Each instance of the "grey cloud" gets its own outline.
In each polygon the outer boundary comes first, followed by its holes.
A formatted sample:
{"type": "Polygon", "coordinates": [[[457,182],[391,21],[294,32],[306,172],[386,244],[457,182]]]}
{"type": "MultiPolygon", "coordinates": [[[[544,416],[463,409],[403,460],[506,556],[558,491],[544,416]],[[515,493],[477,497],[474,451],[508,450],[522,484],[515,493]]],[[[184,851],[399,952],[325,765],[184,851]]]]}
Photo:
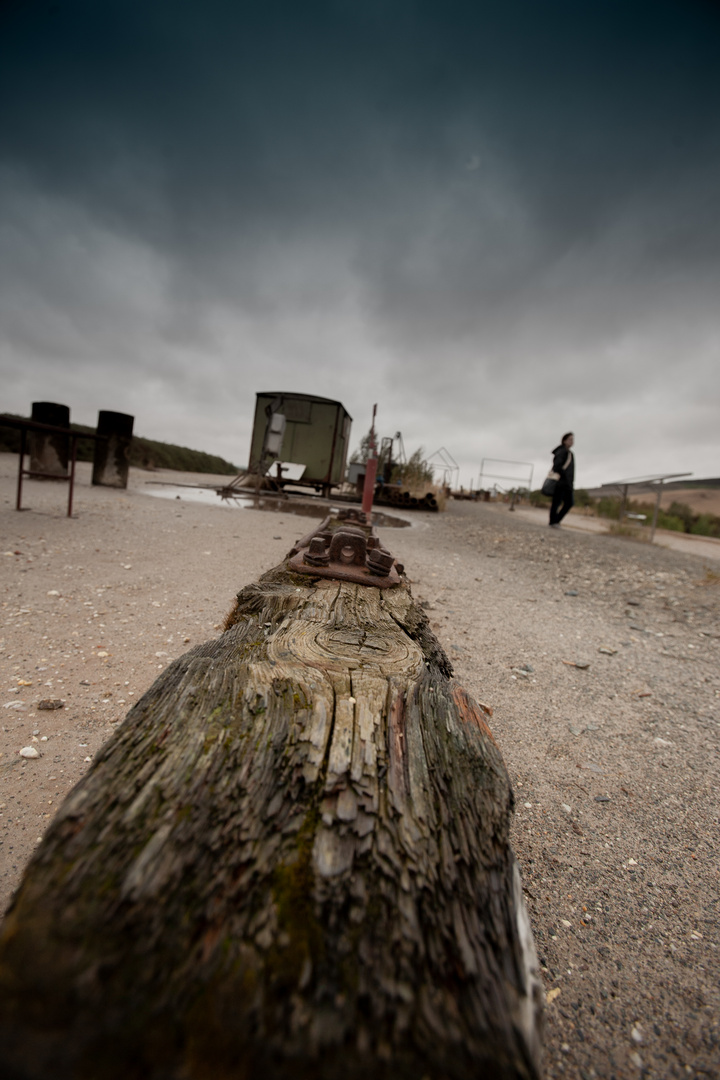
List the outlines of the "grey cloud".
{"type": "MultiPolygon", "coordinates": [[[[668,455],[679,453],[671,404],[690,408],[716,386],[717,297],[720,231],[713,204],[720,177],[718,7],[705,2],[530,3],[375,3],[151,4],[71,0],[55,6],[33,2],[6,6],[0,56],[0,131],[3,367],[19,374],[24,392],[62,363],[79,389],[88,370],[98,381],[122,369],[129,412],[144,408],[167,437],[184,412],[206,415],[205,438],[234,458],[229,434],[251,395],[271,384],[339,396],[355,415],[358,438],[378,397],[392,429],[405,428],[429,450],[452,442],[473,469],[482,451],[542,455],[562,431],[584,419],[594,457],[608,461],[607,426],[626,421],[625,397],[648,401],[657,422],[643,436],[642,451],[664,428],[668,455]],[[685,376],[675,388],[679,354],[685,376]]],[[[704,415],[693,430],[709,463],[704,415]]]]}

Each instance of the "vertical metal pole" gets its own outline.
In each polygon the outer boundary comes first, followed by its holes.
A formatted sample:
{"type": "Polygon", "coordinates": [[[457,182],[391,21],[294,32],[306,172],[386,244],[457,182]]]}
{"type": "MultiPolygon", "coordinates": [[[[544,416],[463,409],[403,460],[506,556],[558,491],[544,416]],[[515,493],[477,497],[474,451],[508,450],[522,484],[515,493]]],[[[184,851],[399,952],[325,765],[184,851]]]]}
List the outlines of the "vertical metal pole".
{"type": "Polygon", "coordinates": [[[22,509],[21,504],[23,472],[24,458],[26,451],[26,427],[21,428],[21,437],[19,457],[18,479],[16,503],[16,510],[19,511],[22,509]]]}
{"type": "Polygon", "coordinates": [[[67,516],[72,518],[73,493],[75,473],[76,455],[77,435],[71,435],[71,469],[69,479],[69,490],[68,509],[67,516]]]}
{"type": "MultiPolygon", "coordinates": [[[[323,493],[324,497],[329,498],[331,493],[332,481],[332,475],[334,463],[337,435],[340,416],[340,404],[336,408],[335,424],[333,434],[329,468],[325,480],[323,487],[323,493]]],[[[341,484],[344,478],[341,475],[340,482],[341,484]]]]}
{"type": "Polygon", "coordinates": [[[372,424],[370,431],[370,455],[366,463],[366,470],[363,490],[362,509],[366,516],[370,514],[372,506],[378,462],[376,451],[375,428],[375,423],[377,404],[373,406],[372,424]]]}
{"type": "Polygon", "coordinates": [[[655,504],[652,521],[650,542],[653,543],[657,524],[660,502],[662,493],[663,481],[661,480],[658,485],[657,490],[656,502],[655,504]]]}

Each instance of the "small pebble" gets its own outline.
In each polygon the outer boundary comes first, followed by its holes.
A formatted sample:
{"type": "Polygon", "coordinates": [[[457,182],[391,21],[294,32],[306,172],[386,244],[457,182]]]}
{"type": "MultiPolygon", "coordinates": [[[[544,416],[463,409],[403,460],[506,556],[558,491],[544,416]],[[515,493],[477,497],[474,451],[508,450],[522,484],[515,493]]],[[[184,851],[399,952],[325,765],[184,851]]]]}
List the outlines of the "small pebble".
{"type": "Polygon", "coordinates": [[[609,796],[603,795],[596,796],[594,801],[600,803],[610,802],[611,800],[609,796]]]}
{"type": "Polygon", "coordinates": [[[29,746],[25,746],[20,751],[20,756],[27,759],[34,759],[41,757],[38,751],[35,747],[29,746]]]}
{"type": "Polygon", "coordinates": [[[566,590],[564,595],[574,597],[579,595],[578,591],[574,590],[566,590]]]}
{"type": "Polygon", "coordinates": [[[64,702],[59,699],[42,699],[37,706],[38,710],[56,710],[64,708],[64,702]]]}

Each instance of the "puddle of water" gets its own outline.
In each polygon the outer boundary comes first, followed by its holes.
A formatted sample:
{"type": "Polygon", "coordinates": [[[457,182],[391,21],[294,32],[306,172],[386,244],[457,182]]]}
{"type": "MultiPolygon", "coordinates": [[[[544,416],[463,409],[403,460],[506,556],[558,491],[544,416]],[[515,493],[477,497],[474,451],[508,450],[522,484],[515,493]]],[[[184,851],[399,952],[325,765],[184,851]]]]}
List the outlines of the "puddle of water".
{"type": "MultiPolygon", "coordinates": [[[[287,499],[263,496],[245,495],[222,500],[215,489],[190,486],[146,482],[146,493],[156,497],[178,501],[185,501],[225,507],[231,509],[251,509],[295,514],[301,516],[322,519],[326,517],[332,507],[344,505],[304,500],[287,499]]],[[[373,514],[373,526],[388,527],[402,528],[410,526],[411,522],[399,517],[374,509],[373,514]]]]}
{"type": "Polygon", "coordinates": [[[219,498],[215,489],[211,488],[198,488],[181,485],[164,485],[150,482],[146,484],[147,489],[144,493],[160,498],[201,503],[215,505],[228,505],[219,498]]]}

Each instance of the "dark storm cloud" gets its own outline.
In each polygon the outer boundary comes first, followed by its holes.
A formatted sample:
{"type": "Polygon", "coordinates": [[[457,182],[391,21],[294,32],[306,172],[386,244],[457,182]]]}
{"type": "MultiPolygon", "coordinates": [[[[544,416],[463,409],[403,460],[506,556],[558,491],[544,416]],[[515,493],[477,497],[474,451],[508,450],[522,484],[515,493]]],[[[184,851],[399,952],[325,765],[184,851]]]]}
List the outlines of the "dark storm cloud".
{"type": "MultiPolygon", "coordinates": [[[[71,3],[17,3],[6,9],[0,99],[3,103],[3,157],[28,169],[41,186],[78,196],[111,219],[191,250],[237,234],[252,241],[266,232],[349,229],[369,214],[401,217],[390,239],[407,244],[430,196],[457,196],[460,202],[446,238],[454,250],[453,221],[457,217],[481,239],[489,213],[483,181],[487,177],[522,194],[523,203],[549,251],[598,236],[622,207],[694,181],[693,172],[718,164],[718,20],[711,5],[700,3],[478,4],[256,3],[71,3]]],[[[694,220],[682,231],[681,246],[708,251],[707,234],[698,232],[694,220]]]]}
{"type": "Polygon", "coordinates": [[[708,2],[444,2],[209,3],[30,2],[0,7],[0,164],[3,318],[9,362],[49,365],[56,356],[94,363],[99,351],[150,380],[149,393],[173,380],[178,404],[183,393],[211,402],[210,381],[196,377],[201,362],[222,381],[239,331],[236,364],[256,381],[253,363],[288,379],[327,376],[340,396],[364,356],[374,382],[412,431],[426,429],[428,413],[446,412],[455,422],[437,441],[454,437],[469,456],[480,452],[471,428],[479,399],[491,406],[506,439],[525,453],[526,419],[514,430],[519,398],[589,416],[593,407],[673,377],[679,353],[692,357],[693,374],[682,389],[689,406],[713,375],[720,222],[713,206],[720,176],[719,6],[708,2]]]}

